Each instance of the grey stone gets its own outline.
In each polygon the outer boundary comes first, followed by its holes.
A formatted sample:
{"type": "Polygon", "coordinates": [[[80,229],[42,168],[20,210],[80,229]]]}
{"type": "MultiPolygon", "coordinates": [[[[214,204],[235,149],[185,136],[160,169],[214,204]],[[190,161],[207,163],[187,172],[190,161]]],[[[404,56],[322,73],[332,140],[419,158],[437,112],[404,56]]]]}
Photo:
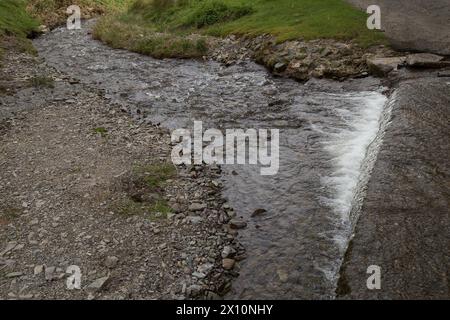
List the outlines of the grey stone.
{"type": "Polygon", "coordinates": [[[196,272],[198,271],[194,272],[193,271],[192,276],[193,276],[199,279],[202,279],[206,277],[206,274],[205,274],[201,272],[196,272]]]}
{"type": "Polygon", "coordinates": [[[34,275],[37,275],[42,273],[44,269],[44,265],[36,265],[34,268],[34,275]]]}
{"type": "Polygon", "coordinates": [[[247,225],[248,224],[244,221],[239,219],[232,219],[229,223],[231,228],[234,229],[242,229],[246,227],[247,225]]]}
{"type": "Polygon", "coordinates": [[[198,273],[199,272],[202,273],[207,274],[213,269],[214,265],[211,263],[206,263],[201,265],[197,268],[198,273]]]}
{"type": "Polygon", "coordinates": [[[192,212],[204,210],[207,207],[205,203],[193,203],[188,207],[189,211],[194,211],[192,212]]]}
{"type": "Polygon", "coordinates": [[[45,267],[45,279],[49,281],[53,280],[55,276],[54,275],[56,268],[52,266],[50,267],[45,267]]]}
{"type": "Polygon", "coordinates": [[[279,62],[275,64],[274,69],[276,71],[282,72],[283,71],[286,69],[287,65],[285,62],[279,62]]]}
{"type": "Polygon", "coordinates": [[[120,259],[115,256],[108,256],[105,260],[105,266],[111,269],[116,267],[118,263],[119,260],[120,259]]]}
{"type": "Polygon", "coordinates": [[[423,68],[432,67],[438,67],[440,66],[439,62],[443,60],[443,57],[438,55],[427,53],[418,53],[416,54],[411,54],[407,56],[406,61],[407,65],[411,67],[423,68]]]}
{"type": "Polygon", "coordinates": [[[399,65],[401,65],[405,63],[406,59],[405,57],[394,57],[380,58],[376,57],[378,58],[369,58],[366,62],[370,71],[374,74],[380,76],[384,76],[391,72],[392,71],[397,69],[399,65]]]}
{"type": "Polygon", "coordinates": [[[6,278],[13,278],[22,276],[24,274],[21,272],[14,272],[6,274],[6,278]]]}
{"type": "Polygon", "coordinates": [[[222,258],[227,258],[233,255],[236,251],[230,246],[225,246],[223,249],[221,254],[222,258]]]}
{"type": "Polygon", "coordinates": [[[189,216],[185,219],[191,223],[195,225],[201,223],[203,220],[203,218],[198,216],[189,216]]]}
{"type": "Polygon", "coordinates": [[[109,279],[109,276],[106,276],[95,280],[85,288],[89,292],[96,292],[101,290],[105,285],[109,279]]]}

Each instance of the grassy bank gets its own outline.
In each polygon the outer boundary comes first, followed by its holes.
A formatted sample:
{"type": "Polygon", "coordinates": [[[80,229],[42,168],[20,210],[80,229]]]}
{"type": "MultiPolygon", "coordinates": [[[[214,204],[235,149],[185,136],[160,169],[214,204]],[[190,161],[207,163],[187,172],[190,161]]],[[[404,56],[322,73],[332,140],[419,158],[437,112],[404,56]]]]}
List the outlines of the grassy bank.
{"type": "Polygon", "coordinates": [[[76,4],[80,6],[83,15],[91,16],[103,13],[117,13],[126,8],[130,4],[132,0],[0,0],[0,59],[3,51],[7,49],[12,49],[21,51],[34,52],[31,42],[27,38],[38,31],[38,27],[42,24],[52,27],[65,22],[67,18],[66,10],[69,5],[76,4]]]}
{"type": "MultiPolygon", "coordinates": [[[[150,33],[170,33],[176,43],[181,39],[190,39],[185,36],[193,33],[216,36],[225,36],[231,34],[250,36],[255,36],[263,34],[272,34],[280,43],[287,40],[300,39],[309,40],[326,38],[347,41],[351,39],[363,47],[379,44],[383,42],[383,35],[379,32],[368,30],[366,26],[366,14],[352,7],[342,0],[256,0],[252,1],[238,0],[137,0],[126,13],[107,18],[96,27],[95,34],[98,38],[116,47],[120,47],[140,52],[135,48],[149,47],[143,52],[153,55],[153,50],[160,56],[162,51],[166,51],[167,56],[178,56],[171,52],[170,48],[163,48],[159,45],[154,45],[155,39],[150,33]]],[[[197,44],[190,41],[191,45],[183,44],[187,47],[195,48],[197,44]]],[[[191,49],[189,56],[195,55],[191,49]]],[[[198,57],[204,53],[200,51],[198,57]]]]}
{"type": "Polygon", "coordinates": [[[1,65],[1,60],[4,50],[11,48],[22,51],[26,51],[33,52],[33,48],[30,41],[27,39],[27,35],[31,33],[37,29],[39,25],[39,22],[28,14],[26,10],[26,1],[22,0],[0,0],[0,67],[1,65]]]}
{"type": "Polygon", "coordinates": [[[27,8],[28,12],[39,20],[44,24],[50,27],[54,27],[65,22],[67,18],[66,9],[71,5],[78,5],[81,10],[82,17],[90,18],[91,16],[107,13],[116,13],[126,9],[128,5],[133,1],[131,0],[27,0],[27,8]]]}

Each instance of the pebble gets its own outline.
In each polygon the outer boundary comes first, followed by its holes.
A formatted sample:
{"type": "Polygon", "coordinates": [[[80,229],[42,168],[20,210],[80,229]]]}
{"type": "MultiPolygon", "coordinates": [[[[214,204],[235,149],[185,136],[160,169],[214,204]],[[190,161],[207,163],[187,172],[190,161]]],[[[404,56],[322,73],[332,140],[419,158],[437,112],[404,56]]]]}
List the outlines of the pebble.
{"type": "Polygon", "coordinates": [[[105,264],[108,268],[112,269],[116,267],[119,260],[120,259],[115,256],[108,256],[105,260],[105,264]]]}
{"type": "Polygon", "coordinates": [[[201,272],[196,272],[198,271],[194,272],[193,271],[192,276],[193,276],[197,278],[202,279],[206,277],[206,274],[205,274],[201,272]]]}
{"type": "Polygon", "coordinates": [[[201,223],[203,220],[203,218],[198,216],[190,216],[186,218],[189,222],[195,225],[201,223]]]}
{"type": "Polygon", "coordinates": [[[247,225],[248,224],[244,221],[237,219],[232,219],[229,223],[231,228],[236,229],[242,229],[246,227],[247,225]]]}
{"type": "Polygon", "coordinates": [[[6,274],[6,278],[13,278],[22,276],[24,274],[21,272],[14,272],[6,274]]]}
{"type": "Polygon", "coordinates": [[[235,260],[228,258],[226,258],[222,260],[222,265],[225,270],[229,270],[233,269],[233,268],[235,264],[235,260]]]}
{"type": "Polygon", "coordinates": [[[56,268],[52,266],[50,267],[46,267],[45,270],[45,279],[49,281],[53,280],[54,278],[54,273],[56,269],[56,268]]]}
{"type": "Polygon", "coordinates": [[[96,292],[102,289],[105,285],[109,279],[109,276],[106,276],[95,280],[90,284],[86,287],[86,290],[90,292],[96,292]]]}
{"type": "Polygon", "coordinates": [[[222,258],[227,258],[234,254],[236,251],[230,246],[225,246],[223,249],[221,254],[222,258]]]}
{"type": "Polygon", "coordinates": [[[36,265],[34,268],[34,275],[38,275],[42,273],[44,269],[44,265],[36,265]]]}
{"type": "Polygon", "coordinates": [[[203,210],[207,207],[205,203],[193,203],[190,205],[189,206],[188,210],[191,211],[196,212],[194,211],[199,211],[203,210]]]}

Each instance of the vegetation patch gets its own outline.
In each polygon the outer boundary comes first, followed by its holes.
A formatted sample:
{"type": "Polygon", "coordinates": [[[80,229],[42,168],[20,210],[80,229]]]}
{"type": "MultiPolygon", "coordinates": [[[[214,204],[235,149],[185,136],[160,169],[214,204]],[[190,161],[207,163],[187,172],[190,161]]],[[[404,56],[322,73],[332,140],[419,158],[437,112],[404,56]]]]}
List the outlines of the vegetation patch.
{"type": "Polygon", "coordinates": [[[171,209],[164,198],[164,187],[169,180],[176,177],[176,169],[172,164],[166,163],[158,163],[152,164],[135,166],[129,175],[122,179],[121,183],[121,187],[127,196],[115,204],[114,210],[123,215],[143,215],[147,216],[151,219],[159,219],[166,218],[171,211],[171,209]]]}
{"type": "Polygon", "coordinates": [[[26,0],[0,0],[0,37],[5,36],[18,35],[16,36],[26,37],[26,35],[35,30],[39,25],[38,21],[32,18],[26,11],[26,0]]]}
{"type": "Polygon", "coordinates": [[[97,127],[93,129],[94,133],[99,134],[103,137],[106,137],[108,132],[106,128],[102,127],[97,127]]]}
{"type": "Polygon", "coordinates": [[[191,15],[187,19],[185,25],[190,26],[194,26],[197,28],[201,28],[209,26],[220,23],[236,20],[242,17],[253,13],[253,8],[249,5],[239,5],[233,6],[226,3],[222,1],[215,0],[213,1],[205,1],[195,8],[191,15]]]}
{"type": "MultiPolygon", "coordinates": [[[[308,40],[321,39],[352,40],[364,47],[385,43],[383,34],[375,30],[369,30],[366,26],[367,14],[353,7],[343,0],[257,0],[251,1],[235,0],[136,0],[128,11],[105,21],[96,32],[97,37],[102,40],[108,37],[108,33],[116,33],[115,40],[119,47],[131,49],[127,42],[131,40],[122,35],[122,30],[139,28],[139,35],[149,31],[167,33],[176,38],[181,36],[186,37],[194,32],[206,35],[223,36],[234,34],[245,36],[256,36],[264,34],[274,35],[279,42],[298,39],[308,40]],[[114,23],[114,20],[122,23],[114,23]]],[[[139,41],[139,37],[132,35],[132,42],[139,41]]],[[[150,55],[154,50],[142,50],[150,55]]]]}
{"type": "Polygon", "coordinates": [[[107,44],[114,48],[121,48],[158,58],[200,58],[207,54],[208,49],[207,40],[203,37],[195,36],[189,37],[173,34],[155,33],[139,24],[129,23],[122,18],[114,16],[102,19],[94,28],[94,38],[101,40],[107,44]]]}
{"type": "Polygon", "coordinates": [[[45,76],[34,76],[28,80],[30,86],[37,88],[54,88],[54,82],[53,78],[45,76]]]}
{"type": "Polygon", "coordinates": [[[105,13],[118,12],[125,9],[133,0],[27,0],[27,9],[30,14],[49,27],[54,27],[62,24],[66,21],[68,16],[65,10],[71,5],[78,5],[81,10],[81,14],[83,18],[90,18],[96,15],[104,14],[105,13]]]}
{"type": "Polygon", "coordinates": [[[11,222],[12,220],[17,218],[22,212],[22,210],[14,206],[7,206],[1,209],[0,210],[0,225],[5,225],[11,222]]]}

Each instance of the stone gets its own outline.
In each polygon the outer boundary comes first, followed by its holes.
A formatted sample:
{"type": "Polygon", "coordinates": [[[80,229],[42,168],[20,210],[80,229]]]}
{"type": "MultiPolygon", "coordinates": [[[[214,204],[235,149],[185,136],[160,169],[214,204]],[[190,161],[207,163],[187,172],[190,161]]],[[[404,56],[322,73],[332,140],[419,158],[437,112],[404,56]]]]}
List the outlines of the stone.
{"type": "Polygon", "coordinates": [[[120,259],[115,256],[108,256],[105,260],[105,266],[111,269],[115,268],[117,265],[119,260],[120,259]]]}
{"type": "Polygon", "coordinates": [[[50,31],[48,27],[45,25],[41,25],[37,28],[37,32],[40,33],[46,33],[50,31]]]}
{"type": "Polygon", "coordinates": [[[267,210],[263,209],[256,209],[251,215],[251,217],[255,217],[263,214],[267,212],[267,210]]]}
{"type": "Polygon", "coordinates": [[[109,276],[104,276],[106,277],[99,278],[95,280],[90,284],[86,287],[86,290],[91,293],[99,291],[104,288],[105,285],[108,281],[109,280],[109,276]]]}
{"type": "Polygon", "coordinates": [[[8,242],[5,249],[0,253],[0,256],[4,255],[15,248],[17,246],[17,242],[13,241],[9,242],[8,242]]]}
{"type": "Polygon", "coordinates": [[[44,269],[44,265],[36,265],[34,268],[34,275],[38,275],[42,273],[44,269]]]}
{"type": "Polygon", "coordinates": [[[13,278],[22,276],[24,274],[21,272],[14,272],[6,274],[6,278],[13,278]]]}
{"type": "Polygon", "coordinates": [[[244,221],[237,219],[232,219],[229,223],[231,228],[234,229],[242,229],[246,227],[247,225],[248,224],[244,221]]]}
{"type": "Polygon", "coordinates": [[[380,76],[385,76],[389,73],[394,70],[397,70],[399,65],[403,65],[405,63],[406,59],[405,57],[387,57],[383,58],[370,58],[366,60],[366,62],[370,71],[374,74],[380,76]]]}
{"type": "Polygon", "coordinates": [[[211,263],[206,263],[201,265],[197,268],[198,273],[199,272],[204,274],[208,274],[213,268],[215,266],[211,263]]]}
{"type": "Polygon", "coordinates": [[[275,71],[280,72],[284,71],[286,69],[287,65],[285,62],[279,62],[274,65],[274,69],[275,71]]]}
{"type": "Polygon", "coordinates": [[[441,56],[429,53],[417,53],[415,54],[411,54],[407,56],[406,60],[406,64],[410,67],[424,68],[431,67],[439,67],[440,63],[439,62],[445,59],[441,56]]]}
{"type": "Polygon", "coordinates": [[[198,216],[189,216],[185,219],[191,223],[195,225],[201,223],[203,220],[203,218],[198,216]]]}
{"type": "Polygon", "coordinates": [[[186,292],[188,296],[192,297],[196,297],[197,296],[201,293],[202,289],[203,288],[199,285],[197,285],[193,284],[195,285],[190,285],[190,286],[186,288],[186,292]]]}
{"type": "Polygon", "coordinates": [[[222,258],[227,258],[233,255],[236,251],[230,246],[225,246],[223,249],[221,254],[222,258]]]}
{"type": "Polygon", "coordinates": [[[189,205],[189,211],[193,211],[193,212],[197,211],[201,211],[205,209],[207,207],[205,203],[191,203],[193,204],[189,205]]]}
{"type": "Polygon", "coordinates": [[[45,279],[48,281],[50,281],[54,279],[54,275],[56,268],[54,267],[46,267],[45,270],[45,279]]]}
{"type": "Polygon", "coordinates": [[[443,71],[438,73],[438,77],[450,77],[450,71],[443,71]]]}
{"type": "Polygon", "coordinates": [[[235,261],[234,259],[226,258],[222,260],[222,266],[225,270],[229,270],[233,269],[234,265],[235,265],[235,261]]]}
{"type": "Polygon", "coordinates": [[[195,271],[197,272],[193,272],[192,275],[193,276],[199,279],[202,279],[206,277],[206,274],[199,272],[195,271]]]}

